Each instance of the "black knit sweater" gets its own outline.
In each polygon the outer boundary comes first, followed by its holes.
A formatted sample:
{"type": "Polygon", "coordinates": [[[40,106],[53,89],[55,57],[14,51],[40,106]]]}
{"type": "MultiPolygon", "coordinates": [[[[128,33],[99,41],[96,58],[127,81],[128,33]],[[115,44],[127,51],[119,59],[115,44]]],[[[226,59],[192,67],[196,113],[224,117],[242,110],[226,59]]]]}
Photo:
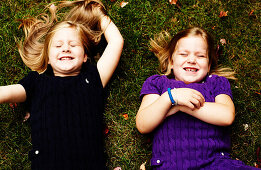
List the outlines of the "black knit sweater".
{"type": "Polygon", "coordinates": [[[57,77],[53,75],[52,69],[49,65],[46,72],[42,74],[35,72],[31,72],[19,82],[25,88],[27,97],[26,102],[31,115],[30,119],[33,149],[29,152],[29,157],[32,163],[32,169],[105,169],[105,165],[103,141],[103,122],[104,100],[104,92],[98,71],[96,66],[87,63],[82,66],[81,72],[78,76],[64,77],[57,77]]]}

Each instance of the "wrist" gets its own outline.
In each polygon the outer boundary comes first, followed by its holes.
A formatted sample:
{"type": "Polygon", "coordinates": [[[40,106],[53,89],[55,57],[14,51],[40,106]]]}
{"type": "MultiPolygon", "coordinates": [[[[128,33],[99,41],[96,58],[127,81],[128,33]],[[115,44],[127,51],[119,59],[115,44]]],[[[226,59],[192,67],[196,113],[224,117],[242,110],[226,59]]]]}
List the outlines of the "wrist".
{"type": "Polygon", "coordinates": [[[111,22],[110,18],[106,15],[103,15],[105,16],[102,16],[101,21],[101,29],[104,33],[110,23],[111,22]]]}
{"type": "Polygon", "coordinates": [[[177,90],[175,87],[174,89],[168,88],[168,95],[172,105],[176,105],[174,106],[178,105],[177,94],[177,90]]]}

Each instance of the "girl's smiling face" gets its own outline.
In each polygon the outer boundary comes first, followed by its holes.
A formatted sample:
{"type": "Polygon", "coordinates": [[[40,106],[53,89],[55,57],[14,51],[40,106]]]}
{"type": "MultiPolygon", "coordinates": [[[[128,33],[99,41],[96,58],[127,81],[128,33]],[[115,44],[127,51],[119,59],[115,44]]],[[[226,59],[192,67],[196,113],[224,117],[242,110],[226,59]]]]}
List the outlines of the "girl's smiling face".
{"type": "Polygon", "coordinates": [[[194,83],[202,81],[209,71],[210,68],[208,54],[208,50],[207,42],[200,36],[190,36],[182,38],[177,42],[177,44],[175,50],[172,56],[172,66],[174,74],[176,80],[185,82],[187,84],[194,83]]]}
{"type": "Polygon", "coordinates": [[[52,67],[55,76],[65,77],[63,76],[74,76],[79,74],[81,69],[82,64],[87,61],[87,55],[85,54],[83,44],[78,32],[77,32],[75,28],[67,27],[66,27],[59,30],[54,34],[50,43],[49,50],[49,63],[52,67]]]}

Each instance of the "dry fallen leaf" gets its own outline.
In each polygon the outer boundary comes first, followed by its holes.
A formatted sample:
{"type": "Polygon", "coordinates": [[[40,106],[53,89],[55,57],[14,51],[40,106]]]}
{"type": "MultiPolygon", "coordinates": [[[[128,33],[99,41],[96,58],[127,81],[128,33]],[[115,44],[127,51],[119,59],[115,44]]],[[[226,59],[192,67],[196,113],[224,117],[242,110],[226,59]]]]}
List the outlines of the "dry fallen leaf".
{"type": "Polygon", "coordinates": [[[13,109],[17,107],[17,103],[9,103],[9,106],[13,109]]]}
{"type": "Polygon", "coordinates": [[[255,10],[251,10],[251,13],[250,11],[249,16],[253,15],[254,11],[255,10]]]}
{"type": "Polygon", "coordinates": [[[55,8],[57,7],[53,4],[51,4],[50,8],[55,8]]]}
{"type": "Polygon", "coordinates": [[[53,4],[51,4],[51,6],[49,8],[50,11],[53,12],[57,10],[57,6],[56,6],[53,4]]]}
{"type": "Polygon", "coordinates": [[[228,11],[224,12],[226,11],[221,11],[219,15],[220,18],[228,16],[228,11]]]}
{"type": "Polygon", "coordinates": [[[177,4],[177,0],[169,0],[170,4],[177,4]]]}
{"type": "Polygon", "coordinates": [[[125,7],[128,3],[129,2],[122,1],[120,4],[121,8],[125,7]]]}
{"type": "Polygon", "coordinates": [[[247,124],[243,124],[244,130],[245,131],[247,131],[249,127],[249,125],[247,124]]]}
{"type": "Polygon", "coordinates": [[[109,132],[109,128],[106,126],[104,129],[104,135],[107,135],[109,132]]]}
{"type": "Polygon", "coordinates": [[[123,114],[123,118],[126,120],[128,120],[128,114],[123,114]]]}
{"type": "Polygon", "coordinates": [[[223,45],[227,44],[226,43],[226,40],[224,39],[220,39],[220,43],[223,45]]]}

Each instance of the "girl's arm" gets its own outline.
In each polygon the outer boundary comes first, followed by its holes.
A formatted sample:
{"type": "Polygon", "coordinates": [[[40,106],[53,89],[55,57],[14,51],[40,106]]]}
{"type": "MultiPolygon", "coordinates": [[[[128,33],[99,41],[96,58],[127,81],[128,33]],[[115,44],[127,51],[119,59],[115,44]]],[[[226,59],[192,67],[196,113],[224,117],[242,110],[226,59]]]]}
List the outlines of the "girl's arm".
{"type": "MultiPolygon", "coordinates": [[[[138,130],[142,133],[148,133],[154,130],[167,116],[168,115],[173,114],[179,111],[179,107],[175,106],[171,107],[171,102],[167,91],[161,95],[161,96],[157,94],[148,94],[143,97],[142,102],[136,117],[136,125],[138,130]],[[170,110],[171,108],[171,112],[169,112],[170,110]]],[[[198,108],[202,106],[204,102],[204,98],[201,93],[195,90],[187,88],[182,88],[174,90],[182,90],[182,95],[179,99],[179,103],[184,104],[184,105],[192,110],[196,108],[198,108]]]]}
{"type": "Polygon", "coordinates": [[[169,99],[168,98],[167,93],[165,93],[161,95],[161,96],[157,94],[149,94],[144,96],[141,103],[140,107],[136,116],[136,126],[140,133],[148,133],[154,130],[165,118],[166,113],[168,112],[171,107],[171,103],[169,99]]]}
{"type": "Polygon", "coordinates": [[[26,92],[23,86],[19,84],[14,84],[16,85],[0,86],[0,104],[3,103],[15,103],[24,102],[26,99],[26,92]]]}
{"type": "Polygon", "coordinates": [[[205,102],[203,106],[199,108],[193,110],[186,106],[179,106],[171,108],[167,114],[167,116],[171,115],[177,112],[177,110],[184,112],[199,119],[203,121],[214,125],[223,126],[227,126],[232,124],[235,118],[235,108],[232,100],[229,95],[223,94],[221,94],[217,96],[216,95],[215,102],[205,102]]]}
{"type": "Polygon", "coordinates": [[[97,63],[97,67],[100,75],[103,86],[104,88],[109,81],[118,64],[121,54],[123,48],[124,40],[115,24],[112,22],[108,16],[104,16],[101,22],[101,27],[103,31],[104,29],[104,35],[108,43],[101,57],[97,63]]]}

